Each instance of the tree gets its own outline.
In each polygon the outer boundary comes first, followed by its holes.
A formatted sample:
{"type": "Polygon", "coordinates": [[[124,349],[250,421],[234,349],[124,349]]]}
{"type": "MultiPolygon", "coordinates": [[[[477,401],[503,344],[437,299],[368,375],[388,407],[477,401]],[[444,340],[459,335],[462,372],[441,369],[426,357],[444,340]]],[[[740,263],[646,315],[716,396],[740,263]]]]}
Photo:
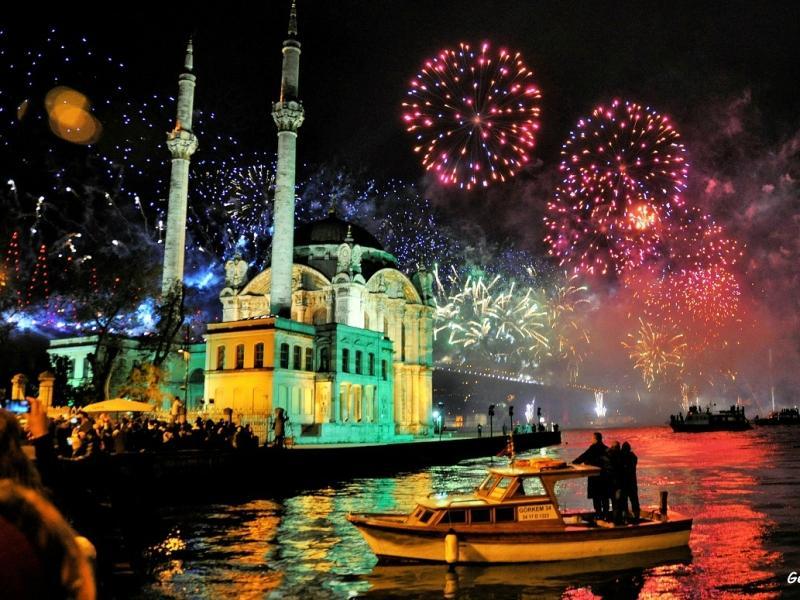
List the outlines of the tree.
{"type": "Polygon", "coordinates": [[[75,317],[78,321],[90,324],[90,332],[95,336],[94,349],[87,357],[91,367],[91,382],[95,399],[101,400],[110,396],[110,384],[115,362],[122,352],[122,342],[130,331],[131,317],[138,310],[150,311],[144,301],[154,289],[156,264],[149,263],[139,264],[122,275],[116,266],[106,263],[103,267],[93,266],[91,281],[74,289],[71,299],[75,317]]]}
{"type": "Polygon", "coordinates": [[[159,404],[163,401],[164,394],[161,389],[160,385],[166,375],[164,369],[148,361],[143,362],[138,362],[133,365],[125,385],[120,388],[120,395],[129,398],[139,401],[152,404],[153,403],[159,404]]]}

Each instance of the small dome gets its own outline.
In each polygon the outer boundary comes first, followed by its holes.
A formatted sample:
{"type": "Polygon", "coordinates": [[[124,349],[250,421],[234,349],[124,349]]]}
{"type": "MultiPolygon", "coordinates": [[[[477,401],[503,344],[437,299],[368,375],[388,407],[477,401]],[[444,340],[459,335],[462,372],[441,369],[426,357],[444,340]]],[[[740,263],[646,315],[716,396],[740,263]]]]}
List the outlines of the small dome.
{"type": "Polygon", "coordinates": [[[348,223],[332,214],[321,220],[305,224],[296,228],[294,236],[294,247],[303,246],[333,244],[338,245],[346,241],[349,226],[353,243],[363,247],[383,250],[383,247],[377,239],[365,229],[357,225],[348,223]]]}

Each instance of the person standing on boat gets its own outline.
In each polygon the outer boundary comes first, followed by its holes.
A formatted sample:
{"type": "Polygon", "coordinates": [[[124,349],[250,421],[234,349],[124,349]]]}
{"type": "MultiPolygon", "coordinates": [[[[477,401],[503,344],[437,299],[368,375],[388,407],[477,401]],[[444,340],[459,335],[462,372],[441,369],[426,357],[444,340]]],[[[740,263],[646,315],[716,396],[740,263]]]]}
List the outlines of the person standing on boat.
{"type": "Polygon", "coordinates": [[[623,474],[623,493],[626,499],[623,512],[627,513],[627,502],[629,499],[634,523],[639,521],[640,515],[640,507],[638,495],[638,487],[636,471],[637,470],[638,456],[632,451],[630,443],[626,441],[622,444],[621,451],[623,474]]]}
{"type": "Polygon", "coordinates": [[[625,494],[624,479],[624,466],[620,443],[616,440],[609,448],[607,453],[608,465],[607,478],[611,500],[614,525],[619,525],[623,524],[625,514],[627,511],[627,498],[625,494]]]}
{"type": "Polygon", "coordinates": [[[588,483],[587,496],[592,499],[595,512],[598,518],[603,518],[609,513],[609,496],[607,475],[608,463],[608,456],[607,458],[608,447],[602,442],[602,433],[598,432],[594,432],[594,441],[587,450],[574,460],[572,464],[585,464],[599,467],[604,470],[599,475],[588,477],[588,483]]]}

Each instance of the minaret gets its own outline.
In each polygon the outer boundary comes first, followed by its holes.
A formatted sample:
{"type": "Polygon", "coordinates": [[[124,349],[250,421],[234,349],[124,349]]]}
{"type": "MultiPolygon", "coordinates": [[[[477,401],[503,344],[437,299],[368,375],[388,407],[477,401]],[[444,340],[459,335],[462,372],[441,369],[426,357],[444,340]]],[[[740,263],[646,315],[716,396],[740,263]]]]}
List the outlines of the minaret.
{"type": "Polygon", "coordinates": [[[194,97],[195,79],[193,72],[193,49],[191,39],[187,46],[184,66],[185,70],[179,77],[179,91],[177,107],[177,116],[175,128],[169,133],[166,142],[172,158],[162,280],[162,297],[174,290],[182,290],[184,269],[188,183],[190,159],[197,148],[198,142],[192,131],[192,118],[194,97]]]}
{"type": "Polygon", "coordinates": [[[287,39],[283,43],[283,56],[280,98],[278,102],[273,103],[272,115],[278,130],[278,152],[276,182],[274,201],[274,214],[271,267],[271,279],[270,312],[274,315],[291,317],[295,196],[295,184],[297,132],[304,119],[304,111],[298,96],[299,62],[301,50],[297,35],[296,1],[292,0],[287,39]]]}

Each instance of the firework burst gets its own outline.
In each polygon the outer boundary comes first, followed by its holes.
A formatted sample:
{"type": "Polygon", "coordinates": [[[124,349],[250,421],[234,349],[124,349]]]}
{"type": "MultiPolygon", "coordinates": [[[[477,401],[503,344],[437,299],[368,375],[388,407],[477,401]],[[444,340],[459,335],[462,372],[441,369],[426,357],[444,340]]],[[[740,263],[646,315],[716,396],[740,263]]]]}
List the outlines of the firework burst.
{"type": "Polygon", "coordinates": [[[529,162],[529,154],[534,146],[539,124],[541,94],[520,54],[503,49],[492,50],[487,42],[478,48],[463,43],[456,49],[446,49],[426,62],[411,83],[407,101],[403,103],[403,122],[416,141],[415,152],[421,153],[423,166],[435,174],[439,182],[469,190],[477,186],[485,187],[494,182],[503,182],[514,175],[529,162]]]}
{"type": "Polygon", "coordinates": [[[688,167],[685,150],[679,135],[667,117],[639,104],[614,100],[610,105],[597,107],[590,117],[580,120],[563,147],[560,168],[562,180],[548,206],[545,222],[549,232],[545,239],[550,247],[550,254],[559,258],[562,265],[569,265],[573,271],[604,275],[610,271],[620,272],[643,264],[648,258],[662,255],[662,225],[680,213],[684,205],[681,195],[686,186],[688,167]]]}
{"type": "Polygon", "coordinates": [[[585,322],[585,310],[589,308],[588,290],[587,286],[579,284],[577,275],[564,274],[563,283],[557,283],[553,285],[548,306],[548,324],[550,332],[551,344],[551,355],[555,363],[565,366],[568,380],[573,383],[577,380],[581,365],[586,357],[590,341],[589,335],[585,322]]]}
{"type": "Polygon", "coordinates": [[[475,354],[496,363],[535,364],[549,351],[549,341],[546,334],[547,326],[547,313],[546,302],[536,290],[530,288],[519,292],[514,283],[502,287],[500,275],[487,279],[481,274],[467,276],[463,282],[454,269],[448,277],[447,286],[443,285],[437,269],[435,273],[437,287],[436,324],[434,332],[437,337],[444,333],[449,345],[458,348],[459,352],[475,354]]]}
{"type": "Polygon", "coordinates": [[[648,389],[652,389],[658,380],[667,380],[680,374],[684,367],[684,357],[687,346],[683,334],[677,332],[672,328],[660,328],[647,321],[639,319],[640,326],[637,332],[628,334],[629,341],[623,342],[624,347],[629,350],[629,356],[633,363],[634,368],[640,371],[642,378],[648,389]]]}

